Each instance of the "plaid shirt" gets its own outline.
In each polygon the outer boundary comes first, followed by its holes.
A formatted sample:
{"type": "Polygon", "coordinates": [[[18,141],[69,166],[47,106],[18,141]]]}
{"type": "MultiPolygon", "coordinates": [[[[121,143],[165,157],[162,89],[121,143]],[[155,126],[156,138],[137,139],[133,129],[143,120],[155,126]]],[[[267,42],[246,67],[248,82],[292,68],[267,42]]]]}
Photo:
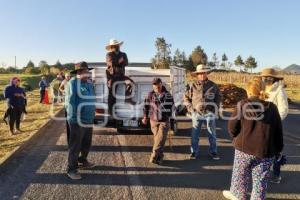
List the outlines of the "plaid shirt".
{"type": "Polygon", "coordinates": [[[174,107],[174,101],[172,95],[167,91],[165,87],[162,88],[162,93],[160,94],[156,93],[152,90],[145,99],[144,104],[144,117],[149,117],[152,121],[163,122],[167,122],[172,115],[173,105],[174,107]]]}

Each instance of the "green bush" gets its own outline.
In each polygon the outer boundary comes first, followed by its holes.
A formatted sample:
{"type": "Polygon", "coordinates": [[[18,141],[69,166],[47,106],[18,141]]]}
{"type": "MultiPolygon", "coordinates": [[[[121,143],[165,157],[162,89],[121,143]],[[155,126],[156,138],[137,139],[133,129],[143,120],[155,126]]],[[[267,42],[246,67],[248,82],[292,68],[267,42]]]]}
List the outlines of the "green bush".
{"type": "Polygon", "coordinates": [[[33,89],[33,88],[28,82],[24,81],[23,81],[21,85],[21,87],[23,87],[27,93],[27,91],[32,91],[33,89]]]}

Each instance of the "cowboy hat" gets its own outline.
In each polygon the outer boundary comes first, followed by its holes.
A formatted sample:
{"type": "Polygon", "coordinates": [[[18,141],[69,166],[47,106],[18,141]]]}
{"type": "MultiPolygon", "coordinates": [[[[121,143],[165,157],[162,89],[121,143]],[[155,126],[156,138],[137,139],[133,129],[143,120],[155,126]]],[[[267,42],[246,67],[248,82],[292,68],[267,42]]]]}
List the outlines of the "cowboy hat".
{"type": "Polygon", "coordinates": [[[110,39],[109,43],[106,47],[106,50],[110,51],[111,50],[111,46],[121,46],[123,43],[123,41],[119,42],[118,40],[114,39],[110,39]]]}
{"type": "Polygon", "coordinates": [[[75,69],[69,73],[74,74],[78,73],[77,72],[77,71],[82,70],[91,70],[94,68],[89,68],[87,63],[85,62],[82,62],[75,64],[75,69]]]}
{"type": "Polygon", "coordinates": [[[200,64],[196,67],[196,71],[192,72],[193,76],[194,75],[201,73],[207,73],[211,71],[211,68],[207,67],[206,65],[200,64]]]}
{"type": "Polygon", "coordinates": [[[267,68],[263,69],[260,75],[260,77],[271,77],[281,80],[284,78],[280,76],[279,76],[277,71],[275,69],[271,68],[267,68]]]}

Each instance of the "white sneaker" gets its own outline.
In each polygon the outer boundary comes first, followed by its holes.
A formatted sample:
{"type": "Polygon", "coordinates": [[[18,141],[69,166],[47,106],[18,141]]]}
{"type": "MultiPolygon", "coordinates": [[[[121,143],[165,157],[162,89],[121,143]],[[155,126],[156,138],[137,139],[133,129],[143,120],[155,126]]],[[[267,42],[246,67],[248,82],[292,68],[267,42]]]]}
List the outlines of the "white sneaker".
{"type": "Polygon", "coordinates": [[[233,200],[237,200],[239,199],[235,197],[230,191],[226,190],[223,191],[223,195],[226,199],[233,200]]]}

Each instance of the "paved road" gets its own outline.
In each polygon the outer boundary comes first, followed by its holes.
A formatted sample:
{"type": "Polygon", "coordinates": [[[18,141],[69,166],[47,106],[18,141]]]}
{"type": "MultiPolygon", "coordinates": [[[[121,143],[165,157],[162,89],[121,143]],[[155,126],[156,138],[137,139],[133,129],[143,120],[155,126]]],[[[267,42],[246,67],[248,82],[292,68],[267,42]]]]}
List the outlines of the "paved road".
{"type": "MultiPolygon", "coordinates": [[[[149,134],[133,132],[126,134],[117,134],[115,129],[104,128],[96,128],[94,132],[93,145],[90,156],[90,160],[96,163],[97,167],[92,170],[81,171],[85,179],[78,181],[70,181],[65,174],[65,169],[67,161],[67,152],[65,131],[63,122],[53,121],[49,126],[6,164],[0,168],[0,199],[93,199],[204,199],[222,199],[221,190],[229,188],[233,157],[233,148],[226,132],[226,121],[218,121],[218,139],[219,151],[222,158],[220,161],[212,161],[207,155],[208,143],[204,129],[200,140],[201,150],[201,161],[189,161],[189,148],[190,140],[189,133],[190,123],[180,123],[181,132],[176,136],[172,137],[171,144],[172,148],[167,144],[165,156],[166,160],[162,166],[158,166],[148,163],[153,138],[149,134]]],[[[286,146],[285,150],[290,163],[283,168],[283,181],[281,185],[270,185],[268,199],[300,199],[300,132],[297,125],[300,121],[300,110],[292,108],[288,119],[283,123],[287,133],[285,139],[286,146]]]]}

